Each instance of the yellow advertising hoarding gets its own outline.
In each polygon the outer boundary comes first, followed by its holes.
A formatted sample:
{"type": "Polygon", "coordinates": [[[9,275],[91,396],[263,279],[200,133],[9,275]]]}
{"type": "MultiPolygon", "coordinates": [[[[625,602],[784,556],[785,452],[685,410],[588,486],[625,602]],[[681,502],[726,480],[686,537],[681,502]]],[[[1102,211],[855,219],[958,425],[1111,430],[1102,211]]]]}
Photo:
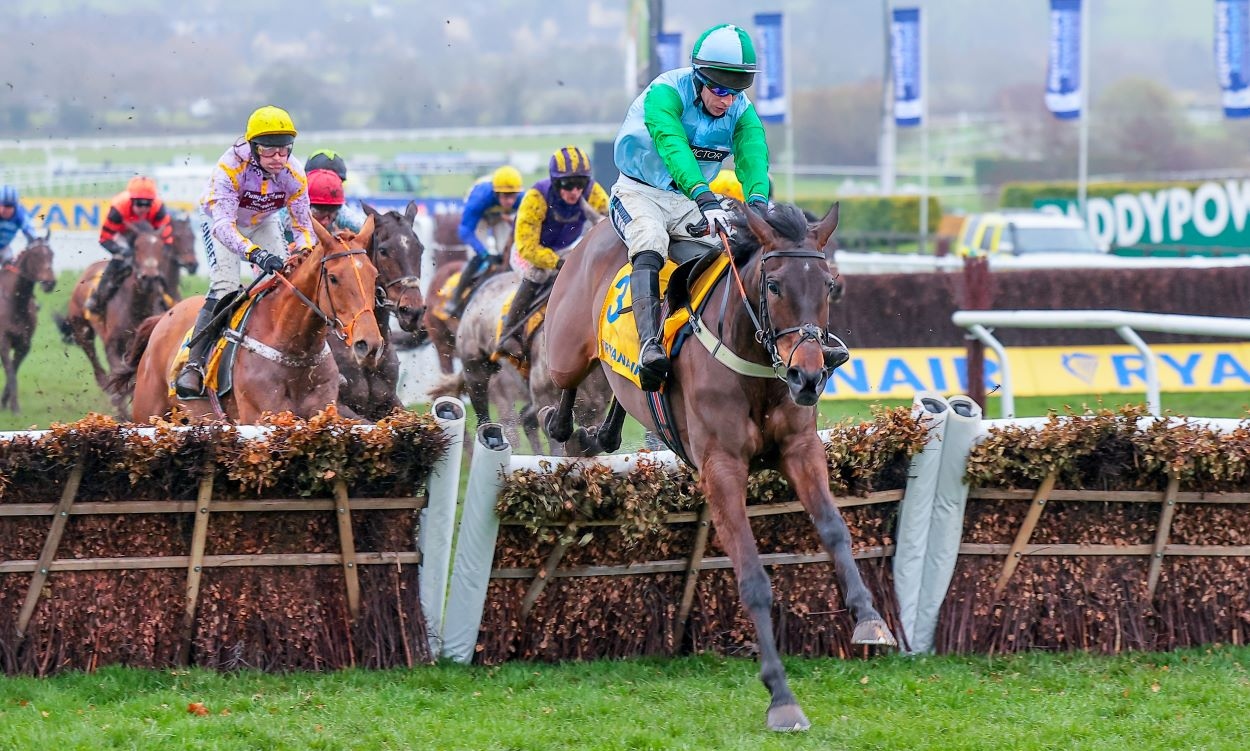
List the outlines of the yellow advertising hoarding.
{"type": "MultiPolygon", "coordinates": [[[[107,213],[110,199],[90,198],[73,198],[27,197],[22,199],[23,206],[33,218],[38,228],[49,228],[55,231],[94,231],[100,228],[107,213]]],[[[191,210],[192,204],[183,202],[165,202],[170,210],[191,210]]]]}
{"type": "MultiPolygon", "coordinates": [[[[1015,396],[1037,396],[1143,392],[1146,388],[1146,367],[1141,353],[1126,345],[1033,347],[1006,348],[1015,396]]],[[[832,375],[823,397],[833,399],[911,398],[920,389],[946,393],[968,391],[966,350],[962,348],[937,348],[933,349],[852,349],[852,359],[832,375]]],[[[1231,342],[1218,344],[1184,344],[1152,345],[1162,392],[1250,391],[1250,342],[1231,342]]],[[[994,352],[986,350],[985,377],[988,391],[999,384],[1001,370],[994,352]]]]}

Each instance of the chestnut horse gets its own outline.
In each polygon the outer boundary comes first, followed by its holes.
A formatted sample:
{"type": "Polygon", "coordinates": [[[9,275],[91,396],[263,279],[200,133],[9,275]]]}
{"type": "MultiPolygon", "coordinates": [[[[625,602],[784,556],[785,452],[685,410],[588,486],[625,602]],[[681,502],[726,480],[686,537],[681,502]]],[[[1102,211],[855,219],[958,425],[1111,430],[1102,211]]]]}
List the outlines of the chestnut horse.
{"type": "Polygon", "coordinates": [[[167,275],[175,265],[170,249],[163,241],[158,231],[144,220],[131,226],[131,252],[127,276],[107,304],[104,317],[87,316],[86,302],[107,261],[97,261],[86,268],[73,289],[68,306],[68,315],[57,322],[64,339],[78,344],[90,362],[97,384],[108,393],[118,412],[122,411],[126,395],[109,391],[107,384],[111,373],[117,373],[138,326],[144,319],[168,310],[173,293],[167,286],[167,275]],[[97,354],[95,340],[97,336],[103,345],[108,371],[102,365],[97,354]]]}
{"type": "Polygon", "coordinates": [[[410,202],[404,214],[394,211],[380,213],[365,203],[362,209],[374,220],[374,231],[368,247],[369,259],[377,269],[377,285],[374,312],[383,338],[385,349],[376,367],[357,364],[346,344],[336,338],[330,341],[343,381],[340,386],[339,402],[351,412],[370,421],[380,419],[402,405],[396,393],[399,376],[399,359],[392,341],[390,319],[393,312],[401,330],[422,337],[425,303],[420,287],[420,272],[424,247],[412,228],[417,209],[415,202],[410,202]]]}
{"type": "MultiPolygon", "coordinates": [[[[255,423],[264,411],[288,411],[307,418],[338,399],[339,371],[325,341],[327,333],[346,339],[357,362],[372,363],[381,355],[383,342],[373,311],[377,272],[364,249],[372,237],[374,222],[368,218],[361,232],[346,245],[314,221],[319,243],[310,253],[291,259],[274,289],[256,303],[234,364],[232,389],[220,402],[226,417],[237,423],[255,423]]],[[[165,314],[143,321],[123,368],[111,382],[117,388],[133,382],[133,418],[137,423],[168,415],[175,408],[193,417],[215,417],[211,398],[182,401],[170,394],[171,368],[187,331],[192,327],[204,298],[197,296],[182,301],[165,314]]]]}
{"type": "MultiPolygon", "coordinates": [[[[672,376],[665,387],[681,448],[698,473],[719,541],[733,564],[742,604],[755,625],[762,680],[771,696],[766,725],[775,731],[802,730],[811,726],[788,685],[773,632],[771,583],[760,558],[746,510],[747,473],[758,468],[780,469],[809,515],[836,569],[839,588],[856,623],[852,643],[894,645],[893,635],[877,611],[853,559],[849,530],[831,496],[825,449],[816,429],[817,402],[833,369],[847,361],[846,348],[828,332],[831,300],[839,284],[822,251],[838,224],[837,204],[811,228],[797,206],[778,205],[764,217],[742,208],[731,240],[736,270],[715,282],[703,320],[704,330],[747,364],[725,365],[726,355],[713,356],[699,338],[687,342],[672,364],[672,376]]],[[[658,431],[647,405],[649,395],[599,361],[598,319],[616,272],[628,261],[625,247],[608,223],[600,223],[565,261],[547,306],[548,364],[553,381],[564,390],[558,410],[544,409],[547,429],[554,439],[567,439],[573,432],[572,407],[579,385],[595,368],[604,368],[616,400],[595,436],[603,446],[618,444],[625,409],[648,429],[658,431]]]]}
{"type": "Polygon", "coordinates": [[[37,320],[38,305],[34,297],[34,285],[39,284],[45,293],[52,292],[57,280],[53,267],[53,253],[46,234],[29,242],[13,261],[0,268],[0,360],[3,364],[6,379],[0,408],[7,408],[15,414],[19,412],[17,371],[29,352],[37,320]]]}

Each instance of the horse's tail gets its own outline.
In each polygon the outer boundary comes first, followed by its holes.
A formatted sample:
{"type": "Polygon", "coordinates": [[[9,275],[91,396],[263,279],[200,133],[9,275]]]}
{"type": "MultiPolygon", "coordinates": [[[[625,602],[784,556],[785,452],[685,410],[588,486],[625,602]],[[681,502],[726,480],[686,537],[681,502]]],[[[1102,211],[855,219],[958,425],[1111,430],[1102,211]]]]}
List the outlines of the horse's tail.
{"type": "Polygon", "coordinates": [[[74,336],[73,327],[67,316],[58,312],[53,314],[54,321],[64,343],[69,344],[74,343],[74,336]]]}
{"type": "Polygon", "coordinates": [[[134,336],[117,370],[109,377],[104,389],[110,394],[129,395],[133,394],[139,363],[148,345],[152,332],[164,315],[153,315],[143,320],[136,329],[134,336]]]}
{"type": "Polygon", "coordinates": [[[434,399],[441,396],[458,397],[466,393],[466,383],[463,371],[445,375],[429,390],[430,398],[434,399]]]}

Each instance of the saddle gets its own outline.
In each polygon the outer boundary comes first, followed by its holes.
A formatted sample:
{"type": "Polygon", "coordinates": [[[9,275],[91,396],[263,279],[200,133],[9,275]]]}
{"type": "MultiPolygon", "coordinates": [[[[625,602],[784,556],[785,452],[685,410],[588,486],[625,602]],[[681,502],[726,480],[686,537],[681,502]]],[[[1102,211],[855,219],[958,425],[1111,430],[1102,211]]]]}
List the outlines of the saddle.
{"type": "MultiPolygon", "coordinates": [[[[717,248],[691,241],[675,242],[670,249],[670,259],[660,271],[660,288],[663,298],[661,343],[671,359],[677,356],[689,330],[690,318],[702,308],[715,282],[728,271],[730,259],[717,248]]],[[[631,265],[625,264],[615,274],[611,292],[605,299],[599,322],[600,359],[608,363],[614,371],[640,386],[638,360],[640,345],[633,316],[630,283],[631,265]]]]}
{"type": "MultiPolygon", "coordinates": [[[[554,277],[536,291],[530,307],[516,326],[520,329],[520,336],[526,356],[522,361],[497,351],[492,354],[491,361],[498,363],[501,359],[511,362],[521,375],[527,378],[530,370],[528,353],[532,350],[532,342],[544,320],[547,304],[554,285],[554,277]]],[[[515,297],[515,289],[506,298],[501,308],[500,315],[495,325],[495,344],[497,348],[510,332],[503,329],[503,325],[507,319],[512,302],[515,297]]]]}
{"type": "Polygon", "coordinates": [[[237,356],[238,346],[237,337],[231,338],[231,334],[241,334],[246,328],[247,321],[257,302],[270,290],[266,290],[252,297],[244,297],[234,294],[221,298],[214,310],[220,312],[236,305],[227,325],[223,327],[211,350],[205,366],[203,394],[183,395],[176,392],[175,381],[179,372],[189,358],[190,342],[195,327],[188,327],[168,374],[168,388],[170,397],[186,401],[209,398],[210,392],[224,398],[233,388],[233,365],[237,356]]]}

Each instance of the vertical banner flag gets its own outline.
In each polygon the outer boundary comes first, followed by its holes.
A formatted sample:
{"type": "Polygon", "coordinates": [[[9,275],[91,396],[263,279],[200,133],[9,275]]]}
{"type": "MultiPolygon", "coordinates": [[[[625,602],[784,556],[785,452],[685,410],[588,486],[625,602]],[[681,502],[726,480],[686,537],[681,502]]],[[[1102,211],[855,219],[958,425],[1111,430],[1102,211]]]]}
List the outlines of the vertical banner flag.
{"type": "Polygon", "coordinates": [[[1241,118],[1250,117],[1250,87],[1248,83],[1247,47],[1250,42],[1250,0],[1215,0],[1215,51],[1217,70],[1225,115],[1230,118],[1241,118]]]}
{"type": "Polygon", "coordinates": [[[891,34],[891,60],[893,72],[894,104],[894,114],[896,125],[902,127],[917,126],[921,124],[923,109],[921,55],[920,8],[896,8],[892,11],[891,34]]]}
{"type": "Polygon", "coordinates": [[[1045,100],[1047,107],[1057,119],[1075,119],[1080,117],[1081,92],[1080,87],[1082,62],[1080,58],[1081,16],[1081,0],[1050,0],[1050,49],[1045,100]]]}
{"type": "Polygon", "coordinates": [[[758,115],[763,122],[786,123],[788,108],[785,87],[783,16],[780,12],[755,14],[757,61],[759,69],[755,78],[752,99],[758,115]]]}
{"type": "Polygon", "coordinates": [[[655,49],[661,71],[667,71],[685,67],[689,62],[683,60],[682,49],[682,34],[678,32],[659,32],[656,37],[655,49]]]}

